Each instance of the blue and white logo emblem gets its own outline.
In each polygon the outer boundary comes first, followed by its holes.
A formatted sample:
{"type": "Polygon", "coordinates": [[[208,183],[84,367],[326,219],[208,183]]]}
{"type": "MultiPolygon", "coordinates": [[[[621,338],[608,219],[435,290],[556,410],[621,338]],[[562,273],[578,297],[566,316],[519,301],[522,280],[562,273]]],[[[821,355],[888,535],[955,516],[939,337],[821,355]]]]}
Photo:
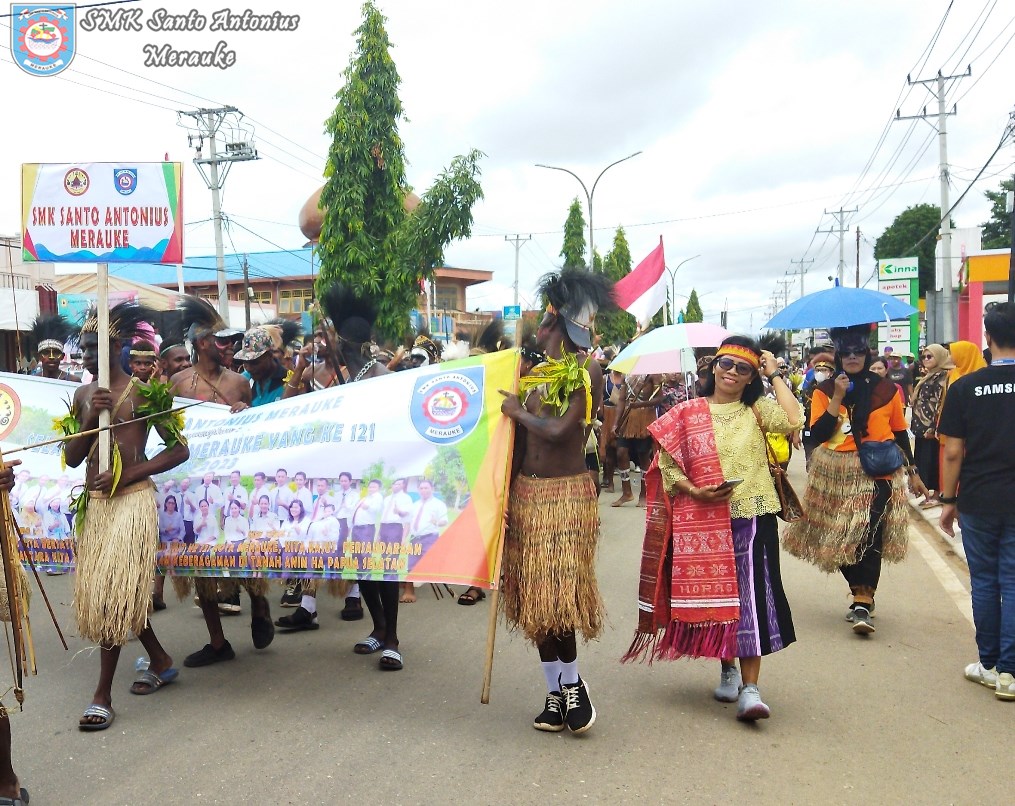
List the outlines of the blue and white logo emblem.
{"type": "Polygon", "coordinates": [[[440,372],[426,375],[417,382],[410,404],[410,419],[418,434],[430,443],[438,445],[450,445],[462,440],[474,430],[480,419],[483,408],[485,369],[481,366],[463,368],[452,372],[440,372]]]}
{"type": "Polygon", "coordinates": [[[133,193],[137,186],[137,168],[123,168],[121,169],[115,169],[113,176],[116,189],[121,195],[129,195],[133,193]]]}
{"type": "Polygon", "coordinates": [[[11,52],[18,67],[31,75],[46,76],[59,74],[69,66],[75,55],[76,43],[76,5],[60,3],[54,7],[22,4],[11,4],[11,52]]]}

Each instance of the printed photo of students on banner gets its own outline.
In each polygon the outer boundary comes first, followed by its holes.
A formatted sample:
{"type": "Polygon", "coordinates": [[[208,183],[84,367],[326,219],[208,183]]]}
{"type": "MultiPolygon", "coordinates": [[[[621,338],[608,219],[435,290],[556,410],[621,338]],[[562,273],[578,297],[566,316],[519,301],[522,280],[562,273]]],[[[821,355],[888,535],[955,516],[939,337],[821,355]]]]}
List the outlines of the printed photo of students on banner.
{"type": "MultiPolygon", "coordinates": [[[[510,458],[510,423],[500,413],[498,388],[512,388],[517,374],[517,354],[502,352],[408,373],[398,373],[355,386],[340,387],[231,414],[224,405],[197,403],[184,412],[191,459],[168,476],[155,477],[160,537],[158,571],[167,575],[303,579],[360,578],[495,586],[510,458]]],[[[74,499],[83,489],[74,469],[61,466],[58,443],[17,452],[23,464],[10,498],[23,536],[23,549],[39,567],[53,572],[74,570],[74,499]]],[[[10,423],[0,427],[0,445],[6,453],[53,438],[52,421],[67,413],[62,401],[74,388],[73,383],[0,373],[0,408],[11,411],[10,423]]],[[[148,451],[160,449],[155,435],[148,451]]],[[[178,398],[174,406],[194,403],[178,398]]]]}

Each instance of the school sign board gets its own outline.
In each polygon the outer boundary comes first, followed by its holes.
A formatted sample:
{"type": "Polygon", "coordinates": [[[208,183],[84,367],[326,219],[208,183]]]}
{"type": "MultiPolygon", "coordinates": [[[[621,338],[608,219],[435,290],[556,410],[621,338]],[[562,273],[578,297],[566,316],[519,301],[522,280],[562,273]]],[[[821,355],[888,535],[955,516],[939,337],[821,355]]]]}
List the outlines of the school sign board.
{"type": "Polygon", "coordinates": [[[179,264],[183,262],[182,164],[173,162],[144,163],[125,162],[121,163],[74,163],[56,164],[30,163],[22,165],[22,255],[25,262],[121,263],[126,262],[179,264]]]}
{"type": "MultiPolygon", "coordinates": [[[[901,258],[879,260],[878,275],[878,290],[912,306],[917,309],[919,298],[919,257],[901,258]]],[[[919,314],[913,315],[900,320],[878,322],[878,350],[883,355],[886,347],[891,347],[896,354],[911,353],[915,356],[919,351],[919,314]]]]}

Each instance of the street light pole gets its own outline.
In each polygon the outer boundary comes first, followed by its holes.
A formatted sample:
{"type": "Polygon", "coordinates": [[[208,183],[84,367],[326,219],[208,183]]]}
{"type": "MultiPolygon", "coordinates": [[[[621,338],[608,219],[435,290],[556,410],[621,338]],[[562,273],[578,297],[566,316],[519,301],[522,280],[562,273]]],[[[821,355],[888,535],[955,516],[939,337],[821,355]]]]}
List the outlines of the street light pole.
{"type": "Polygon", "coordinates": [[[579,182],[586,196],[589,221],[589,253],[588,264],[589,270],[593,270],[594,258],[594,241],[593,208],[594,193],[599,181],[608,170],[618,164],[639,155],[643,152],[639,150],[606,166],[599,174],[593,184],[590,192],[582,179],[574,172],[566,168],[537,163],[535,167],[562,171],[571,175],[579,182]]]}
{"type": "Polygon", "coordinates": [[[686,263],[701,256],[700,254],[686,259],[680,262],[675,268],[671,270],[667,266],[666,269],[671,279],[671,288],[670,301],[671,310],[669,311],[670,317],[670,324],[675,324],[675,280],[676,274],[680,267],[686,263]]]}

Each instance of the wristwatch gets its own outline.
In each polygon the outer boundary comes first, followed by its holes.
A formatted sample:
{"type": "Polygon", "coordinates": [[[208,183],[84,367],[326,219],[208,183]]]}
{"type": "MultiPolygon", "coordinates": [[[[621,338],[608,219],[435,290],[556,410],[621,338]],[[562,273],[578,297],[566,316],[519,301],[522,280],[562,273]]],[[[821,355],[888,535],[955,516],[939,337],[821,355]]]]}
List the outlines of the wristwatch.
{"type": "Polygon", "coordinates": [[[939,495],[938,500],[943,504],[954,504],[958,501],[957,495],[948,497],[950,496],[939,495]]]}

